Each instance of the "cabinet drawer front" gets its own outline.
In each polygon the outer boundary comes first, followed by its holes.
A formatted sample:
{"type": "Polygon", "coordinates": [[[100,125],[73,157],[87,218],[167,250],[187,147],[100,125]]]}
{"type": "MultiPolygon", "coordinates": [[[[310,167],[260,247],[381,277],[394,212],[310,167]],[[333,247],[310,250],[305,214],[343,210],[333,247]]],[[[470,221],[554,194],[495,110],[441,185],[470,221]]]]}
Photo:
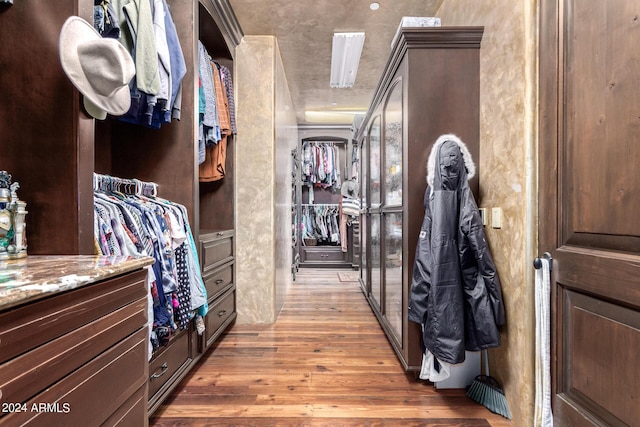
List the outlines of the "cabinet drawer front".
{"type": "MultiPolygon", "coordinates": [[[[124,405],[135,391],[143,388],[147,379],[147,363],[148,333],[145,327],[137,332],[36,396],[25,403],[27,412],[11,413],[0,419],[3,426],[31,425],[36,426],[80,426],[101,425],[124,405]]],[[[144,418],[138,420],[139,425],[144,425],[147,413],[144,418]]]]}
{"type": "Polygon", "coordinates": [[[207,293],[207,297],[210,302],[220,295],[220,293],[233,283],[233,264],[229,264],[207,273],[203,278],[207,293]]]}
{"type": "Polygon", "coordinates": [[[179,335],[170,342],[169,346],[152,361],[149,366],[149,395],[150,399],[183,365],[190,363],[189,346],[189,334],[182,330],[179,335]]]}
{"type": "Polygon", "coordinates": [[[146,269],[123,276],[90,285],[54,296],[50,298],[10,310],[0,315],[0,363],[5,361],[87,324],[141,298],[146,298],[147,291],[145,283],[146,275],[146,269]]]}
{"type": "Polygon", "coordinates": [[[345,259],[346,253],[343,253],[339,247],[337,250],[331,249],[327,249],[325,250],[316,248],[303,248],[304,254],[304,260],[309,261],[344,261],[345,259]]]}
{"type": "Polygon", "coordinates": [[[102,426],[135,427],[147,426],[140,421],[148,419],[146,387],[142,386],[120,407],[116,413],[112,414],[110,418],[102,426]]]}
{"type": "Polygon", "coordinates": [[[201,242],[201,255],[202,271],[207,271],[233,259],[234,255],[234,238],[233,231],[222,231],[202,237],[201,242]]]}
{"type": "Polygon", "coordinates": [[[19,356],[5,363],[0,366],[0,387],[3,402],[21,402],[38,393],[111,347],[134,332],[145,326],[147,315],[147,299],[142,299],[134,304],[129,305],[106,316],[19,356]]]}
{"type": "Polygon", "coordinates": [[[215,305],[211,306],[206,317],[206,329],[207,345],[210,345],[210,340],[218,336],[219,329],[235,314],[236,307],[235,302],[235,289],[232,289],[218,300],[215,305]]]}

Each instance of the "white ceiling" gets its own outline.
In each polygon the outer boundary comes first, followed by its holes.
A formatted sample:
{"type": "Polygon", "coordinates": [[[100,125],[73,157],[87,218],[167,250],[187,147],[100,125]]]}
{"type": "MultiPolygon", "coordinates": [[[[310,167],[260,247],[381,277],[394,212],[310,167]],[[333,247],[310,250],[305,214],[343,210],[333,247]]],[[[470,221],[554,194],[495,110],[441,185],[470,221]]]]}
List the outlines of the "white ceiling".
{"type": "MultiPolygon", "coordinates": [[[[391,43],[403,16],[435,16],[443,0],[377,0],[381,7],[374,12],[370,8],[371,0],[229,0],[245,35],[272,35],[277,38],[287,79],[297,116],[298,124],[318,124],[305,119],[305,111],[367,110],[390,53],[391,43]],[[333,32],[364,31],[366,36],[355,85],[347,89],[334,89],[329,86],[331,47],[333,32]]],[[[338,115],[325,119],[324,124],[339,124],[338,115]]],[[[351,123],[351,115],[341,123],[351,123]]]]}

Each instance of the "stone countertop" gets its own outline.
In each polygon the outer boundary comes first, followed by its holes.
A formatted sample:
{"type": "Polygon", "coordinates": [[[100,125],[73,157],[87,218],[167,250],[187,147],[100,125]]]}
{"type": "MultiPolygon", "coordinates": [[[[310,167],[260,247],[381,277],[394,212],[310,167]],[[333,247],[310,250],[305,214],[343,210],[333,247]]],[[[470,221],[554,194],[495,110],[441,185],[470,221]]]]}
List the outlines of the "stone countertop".
{"type": "Polygon", "coordinates": [[[42,298],[136,270],[152,264],[155,260],[150,257],[74,255],[44,256],[30,256],[21,259],[0,261],[0,310],[4,310],[20,304],[42,298]]]}

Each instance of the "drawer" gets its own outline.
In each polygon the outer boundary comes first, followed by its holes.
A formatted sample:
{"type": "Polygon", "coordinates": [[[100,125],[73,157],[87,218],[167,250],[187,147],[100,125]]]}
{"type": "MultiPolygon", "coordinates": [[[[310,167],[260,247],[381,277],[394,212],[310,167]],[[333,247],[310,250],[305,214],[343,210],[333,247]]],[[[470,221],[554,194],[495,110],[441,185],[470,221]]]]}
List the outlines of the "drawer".
{"type": "Polygon", "coordinates": [[[234,256],[234,234],[233,230],[226,230],[212,233],[200,236],[201,254],[201,268],[203,272],[205,272],[232,260],[234,256]]]}
{"type": "MultiPolygon", "coordinates": [[[[115,413],[120,412],[122,407],[127,405],[133,395],[144,389],[147,378],[147,360],[148,332],[145,327],[137,332],[34,397],[25,403],[26,412],[15,412],[0,418],[2,426],[83,426],[102,425],[115,413]]],[[[147,414],[144,410],[137,414],[145,416],[137,420],[139,426],[145,425],[147,414]]]]}
{"type": "Polygon", "coordinates": [[[142,270],[122,276],[89,285],[73,290],[33,303],[8,310],[0,315],[0,363],[77,329],[130,303],[141,298],[146,298],[147,293],[146,284],[146,270],[142,270]]]}
{"type": "Polygon", "coordinates": [[[141,420],[148,420],[146,385],[138,389],[118,410],[116,413],[112,414],[110,418],[102,426],[135,427],[148,426],[148,423],[141,424],[141,420]]]}
{"type": "Polygon", "coordinates": [[[146,298],[122,308],[93,322],[51,341],[0,365],[0,388],[3,402],[22,402],[33,396],[113,346],[136,331],[143,327],[146,332],[147,308],[147,302],[146,298]]]}
{"type": "Polygon", "coordinates": [[[208,314],[206,316],[206,328],[205,332],[206,338],[206,347],[210,346],[218,337],[222,332],[224,327],[228,326],[232,320],[236,318],[235,292],[235,288],[232,288],[215,302],[215,305],[210,306],[208,314]]]}
{"type": "Polygon", "coordinates": [[[346,260],[347,252],[342,252],[340,247],[331,248],[315,247],[303,247],[303,261],[315,261],[338,262],[342,262],[346,260]]]}
{"type": "Polygon", "coordinates": [[[154,395],[167,381],[171,379],[173,375],[190,362],[189,334],[185,331],[181,331],[176,337],[172,339],[169,345],[150,362],[149,367],[149,396],[150,400],[154,395]]]}
{"type": "Polygon", "coordinates": [[[203,278],[207,294],[208,301],[211,301],[218,297],[227,287],[234,283],[233,276],[233,264],[229,264],[218,268],[204,275],[203,278]]]}

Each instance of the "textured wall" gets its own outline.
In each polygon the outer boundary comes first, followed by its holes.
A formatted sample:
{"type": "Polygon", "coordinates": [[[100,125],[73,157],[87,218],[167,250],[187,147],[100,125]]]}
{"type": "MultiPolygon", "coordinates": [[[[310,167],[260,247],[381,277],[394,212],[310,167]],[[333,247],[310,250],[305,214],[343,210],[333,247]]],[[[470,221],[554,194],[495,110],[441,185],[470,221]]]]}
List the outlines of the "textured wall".
{"type": "Polygon", "coordinates": [[[481,45],[480,182],[480,207],[501,207],[503,211],[502,229],[485,228],[502,284],[507,314],[507,325],[503,328],[502,345],[499,349],[490,351],[491,374],[501,382],[513,413],[514,425],[532,425],[534,396],[534,336],[533,274],[531,263],[536,243],[536,234],[533,226],[537,209],[534,178],[536,113],[535,87],[537,82],[536,69],[536,2],[524,0],[498,0],[483,2],[472,0],[445,0],[437,15],[442,18],[442,26],[457,25],[484,26],[485,30],[481,45]]]}
{"type": "Polygon", "coordinates": [[[290,153],[297,141],[297,129],[294,111],[276,40],[271,36],[245,36],[236,51],[237,89],[236,99],[238,136],[236,148],[236,175],[237,183],[236,232],[237,294],[238,324],[273,323],[282,306],[291,278],[291,168],[290,153]]]}
{"type": "Polygon", "coordinates": [[[282,62],[276,43],[275,71],[276,85],[275,89],[276,139],[276,204],[275,208],[276,270],[276,289],[275,312],[277,316],[283,306],[288,288],[292,281],[291,267],[292,263],[292,190],[293,186],[292,171],[292,160],[291,151],[297,146],[297,121],[293,104],[282,62]]]}
{"type": "Polygon", "coordinates": [[[249,36],[244,38],[236,51],[237,89],[236,100],[238,137],[236,145],[236,272],[238,323],[269,323],[275,321],[275,243],[274,239],[275,171],[275,116],[274,111],[275,81],[274,70],[275,38],[266,36],[249,36]]]}

